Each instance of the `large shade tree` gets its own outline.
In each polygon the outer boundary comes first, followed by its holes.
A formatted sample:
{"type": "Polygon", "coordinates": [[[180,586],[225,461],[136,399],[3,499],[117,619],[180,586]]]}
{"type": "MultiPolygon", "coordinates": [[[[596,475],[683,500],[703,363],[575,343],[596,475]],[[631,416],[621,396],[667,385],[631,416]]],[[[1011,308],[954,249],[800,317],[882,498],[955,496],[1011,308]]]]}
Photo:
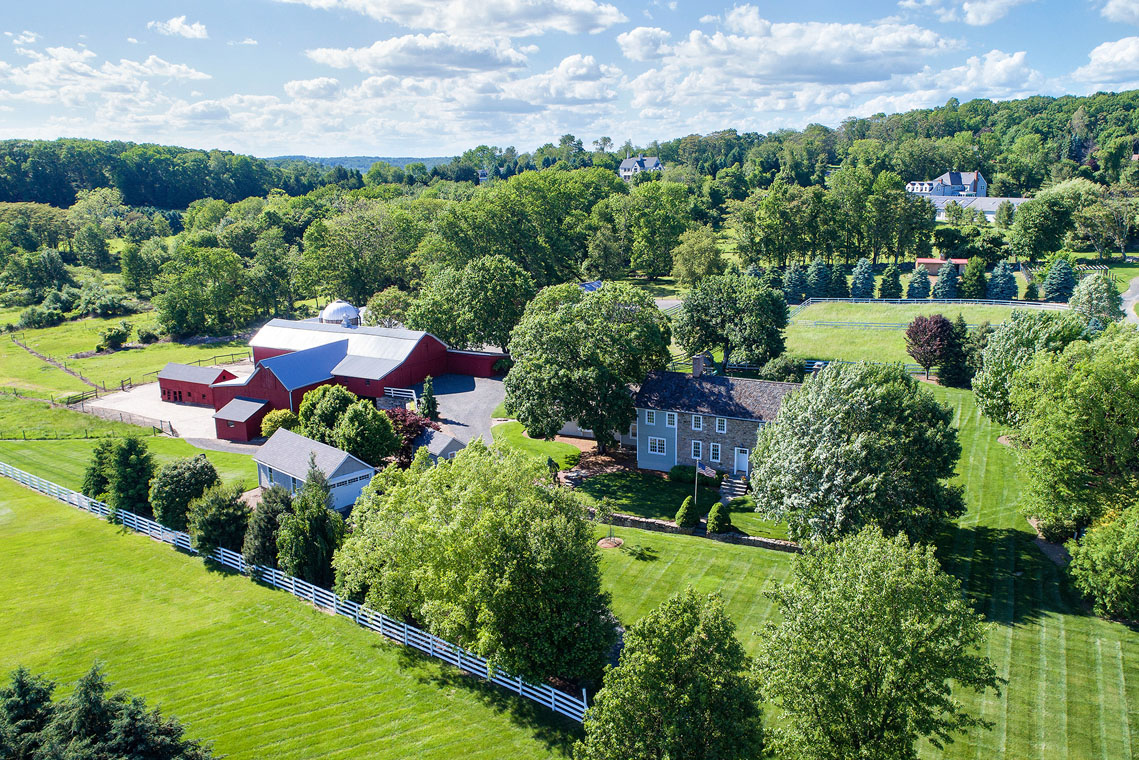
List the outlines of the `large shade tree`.
{"type": "Polygon", "coordinates": [[[902,535],[889,539],[872,526],[835,544],[812,544],[795,560],[791,582],[777,585],[770,593],[779,610],[781,622],[768,624],[758,639],[757,670],[763,695],[783,714],[776,736],[779,756],[816,760],[909,760],[917,757],[917,744],[923,737],[940,750],[960,730],[989,724],[964,709],[953,692],[965,690],[981,693],[999,690],[1000,680],[983,651],[985,629],[982,616],[968,606],[959,581],[942,570],[931,546],[911,545],[902,535]]]}
{"type": "Polygon", "coordinates": [[[851,365],[832,364],[808,380],[799,390],[785,396],[776,423],[761,427],[752,457],[752,485],[759,511],[772,520],[787,521],[792,537],[833,539],[872,523],[890,534],[904,531],[914,539],[927,536],[947,518],[959,516],[965,509],[960,487],[948,484],[961,451],[949,408],[939,403],[899,365],[859,364],[851,365]]]}
{"type": "Polygon", "coordinates": [[[575,420],[584,428],[593,430],[602,451],[615,436],[628,430],[636,417],[628,385],[641,382],[649,371],[662,368],[668,362],[671,333],[667,319],[647,294],[629,285],[612,282],[589,294],[572,284],[546,288],[530,304],[510,340],[510,351],[515,363],[505,381],[506,402],[532,437],[552,438],[567,421],[575,420]]]}
{"type": "Polygon", "coordinates": [[[783,332],[787,324],[787,308],[781,293],[762,286],[757,278],[745,275],[730,274],[707,278],[694,288],[685,299],[676,318],[675,328],[677,341],[690,355],[707,350],[720,349],[724,364],[733,359],[761,365],[783,353],[785,344],[783,332]]]}

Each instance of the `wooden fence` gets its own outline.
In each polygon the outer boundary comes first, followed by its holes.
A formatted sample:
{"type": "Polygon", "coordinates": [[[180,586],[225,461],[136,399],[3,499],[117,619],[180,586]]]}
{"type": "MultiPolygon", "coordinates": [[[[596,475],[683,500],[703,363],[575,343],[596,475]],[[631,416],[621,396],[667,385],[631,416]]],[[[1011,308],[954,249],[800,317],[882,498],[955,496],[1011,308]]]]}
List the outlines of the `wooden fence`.
{"type": "Polygon", "coordinates": [[[1069,308],[1066,303],[1057,303],[1037,301],[970,299],[888,299],[872,298],[866,299],[844,298],[809,298],[792,308],[788,315],[789,321],[805,309],[812,305],[824,303],[853,303],[907,305],[912,306],[943,305],[951,306],[960,305],[1001,306],[1020,308],[1033,308],[1045,310],[1065,310],[1069,308]]]}
{"type": "MultiPolygon", "coordinates": [[[[209,558],[242,574],[255,573],[259,580],[305,601],[333,612],[405,646],[411,647],[518,694],[580,723],[588,706],[584,687],[579,698],[547,684],[535,685],[495,667],[484,658],[411,625],[402,622],[275,569],[247,564],[240,553],[218,547],[209,558]]],[[[0,462],[0,474],[41,493],[96,515],[107,517],[112,510],[104,503],[0,462]]],[[[113,515],[117,522],[130,529],[190,553],[196,553],[188,534],[170,529],[157,522],[120,509],[113,515]]]]}

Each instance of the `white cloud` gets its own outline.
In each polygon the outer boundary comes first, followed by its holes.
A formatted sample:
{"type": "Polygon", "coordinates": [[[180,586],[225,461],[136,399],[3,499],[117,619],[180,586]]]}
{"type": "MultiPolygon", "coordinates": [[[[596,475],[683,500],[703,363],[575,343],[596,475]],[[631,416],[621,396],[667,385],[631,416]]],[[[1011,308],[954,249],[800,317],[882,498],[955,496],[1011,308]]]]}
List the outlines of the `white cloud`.
{"type": "Polygon", "coordinates": [[[1089,63],[1077,69],[1072,76],[1075,80],[1087,83],[1094,89],[1105,88],[1127,89],[1135,86],[1139,79],[1139,37],[1131,36],[1112,42],[1104,42],[1093,49],[1089,54],[1089,63]]]}
{"type": "Polygon", "coordinates": [[[715,23],[719,21],[720,17],[716,15],[703,15],[699,20],[699,23],[706,24],[715,23]]]}
{"type": "Polygon", "coordinates": [[[622,72],[615,67],[598,63],[592,55],[575,54],[564,58],[554,69],[510,83],[503,88],[508,94],[512,94],[529,103],[569,105],[606,102],[614,100],[618,94],[617,88],[622,72]]]}
{"type": "Polygon", "coordinates": [[[405,76],[432,77],[448,77],[470,72],[498,70],[520,67],[527,60],[524,54],[508,45],[463,38],[441,33],[434,33],[429,35],[415,34],[378,41],[369,47],[359,48],[322,48],[306,51],[307,56],[314,61],[338,68],[355,68],[370,74],[388,73],[405,76]]]}
{"type": "Polygon", "coordinates": [[[137,44],[140,42],[135,38],[131,37],[127,37],[126,41],[131,44],[137,44]]]}
{"type": "Polygon", "coordinates": [[[328,77],[319,77],[314,79],[302,80],[295,80],[285,83],[284,90],[290,97],[306,99],[331,99],[339,90],[339,83],[337,79],[328,77]]]}
{"type": "Polygon", "coordinates": [[[146,27],[166,36],[179,36],[192,39],[206,39],[208,36],[206,26],[199,22],[186,23],[186,15],[171,18],[167,21],[149,21],[146,27]]]}
{"type": "Polygon", "coordinates": [[[663,29],[655,27],[637,27],[630,31],[622,33],[617,36],[617,42],[626,58],[637,61],[647,61],[661,57],[666,51],[666,45],[671,36],[669,32],[663,29]]]}
{"type": "Polygon", "coordinates": [[[24,29],[20,34],[15,36],[12,44],[20,46],[33,44],[40,39],[41,35],[24,29]]]}
{"type": "Polygon", "coordinates": [[[1112,21],[1131,24],[1135,25],[1139,25],[1139,0],[1107,0],[1100,12],[1102,16],[1112,21]]]}
{"type": "Polygon", "coordinates": [[[995,22],[1006,16],[1014,7],[1034,0],[965,0],[961,7],[965,23],[976,26],[984,26],[995,22]]]}
{"type": "Polygon", "coordinates": [[[383,22],[393,22],[409,28],[441,31],[472,37],[524,37],[559,31],[569,34],[596,33],[628,20],[614,5],[593,0],[465,0],[382,0],[278,0],[278,2],[297,3],[324,10],[342,9],[366,15],[383,22]]]}
{"type": "Polygon", "coordinates": [[[244,38],[239,44],[249,46],[254,46],[258,45],[258,40],[248,37],[244,38]]]}

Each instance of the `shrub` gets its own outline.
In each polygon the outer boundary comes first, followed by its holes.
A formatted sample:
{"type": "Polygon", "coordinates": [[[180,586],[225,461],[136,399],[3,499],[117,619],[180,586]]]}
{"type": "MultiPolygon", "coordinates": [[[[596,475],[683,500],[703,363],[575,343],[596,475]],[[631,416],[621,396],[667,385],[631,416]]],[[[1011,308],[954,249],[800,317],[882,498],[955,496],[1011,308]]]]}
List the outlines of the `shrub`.
{"type": "Polygon", "coordinates": [[[1106,519],[1093,526],[1078,543],[1074,541],[1067,543],[1072,559],[1068,569],[1077,588],[1093,600],[1095,612],[1102,616],[1139,620],[1139,506],[1133,505],[1111,519],[1106,519]]]}
{"type": "Polygon", "coordinates": [[[199,498],[191,502],[189,509],[188,530],[193,548],[204,557],[208,557],[219,547],[241,552],[250,512],[241,500],[241,485],[226,486],[218,485],[210,489],[199,498]]]}
{"type": "MultiPolygon", "coordinates": [[[[676,465],[670,469],[668,476],[669,481],[692,484],[697,475],[696,467],[689,465],[676,465]]],[[[718,473],[716,477],[711,477],[703,475],[699,475],[699,484],[703,486],[714,487],[719,487],[722,479],[722,475],[718,473]]]]}
{"type": "Polygon", "coordinates": [[[700,516],[693,502],[692,496],[686,496],[675,516],[675,524],[681,528],[693,528],[698,525],[700,516]]]}
{"type": "Polygon", "coordinates": [[[780,382],[802,382],[805,375],[805,367],[803,359],[786,354],[784,354],[767,362],[758,373],[759,379],[780,382]]]}
{"type": "Polygon", "coordinates": [[[187,511],[191,501],[202,496],[206,490],[220,482],[216,469],[203,453],[191,458],[179,459],[164,465],[158,470],[151,483],[149,494],[150,503],[156,520],[163,525],[174,530],[184,531],[187,523],[187,511]]]}
{"type": "Polygon", "coordinates": [[[120,349],[128,340],[133,329],[132,325],[128,322],[124,320],[115,325],[109,326],[101,332],[101,341],[96,350],[110,349],[115,350],[120,349]]]}
{"type": "Polygon", "coordinates": [[[285,409],[279,409],[270,412],[262,419],[261,428],[261,435],[266,438],[272,436],[277,430],[282,428],[289,431],[294,431],[299,427],[300,423],[298,417],[292,411],[285,409]]]}
{"type": "Polygon", "coordinates": [[[1039,301],[1039,289],[1037,283],[1034,281],[1030,281],[1027,285],[1023,301],[1039,301]]]}
{"type": "Polygon", "coordinates": [[[139,342],[143,344],[151,344],[157,342],[160,336],[156,328],[148,326],[138,327],[137,334],[139,342]]]}
{"type": "Polygon", "coordinates": [[[722,502],[716,501],[708,515],[707,522],[707,533],[711,534],[715,534],[727,532],[733,529],[730,520],[730,514],[722,502]]]}
{"type": "Polygon", "coordinates": [[[41,305],[30,307],[22,312],[20,317],[19,326],[30,329],[49,327],[60,324],[64,319],[63,314],[59,310],[41,305]]]}

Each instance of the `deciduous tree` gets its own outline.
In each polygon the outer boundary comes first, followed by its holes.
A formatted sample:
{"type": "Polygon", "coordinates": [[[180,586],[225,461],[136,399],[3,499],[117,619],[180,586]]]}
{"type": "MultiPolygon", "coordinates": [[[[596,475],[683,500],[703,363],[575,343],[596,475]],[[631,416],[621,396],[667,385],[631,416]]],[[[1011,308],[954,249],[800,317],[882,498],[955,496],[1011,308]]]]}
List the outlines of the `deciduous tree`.
{"type": "Polygon", "coordinates": [[[958,580],[943,571],[932,546],[911,545],[904,536],[885,538],[877,528],[870,527],[835,544],[811,544],[794,560],[792,582],[778,585],[770,593],[778,607],[782,621],[767,624],[758,640],[757,671],[764,697],[781,710],[783,727],[775,734],[780,755],[814,760],[904,760],[917,758],[917,743],[924,738],[940,750],[960,731],[990,724],[962,708],[954,692],[998,692],[1001,681],[983,651],[985,628],[982,616],[969,607],[958,580]]]}
{"type": "Polygon", "coordinates": [[[689,293],[682,305],[675,322],[676,340],[691,355],[707,350],[721,349],[724,363],[735,359],[761,365],[784,352],[784,333],[787,323],[786,303],[780,294],[760,285],[757,279],[744,275],[729,274],[707,278],[689,293]]]}
{"type": "Polygon", "coordinates": [[[699,225],[682,232],[678,245],[673,249],[672,256],[673,264],[672,275],[678,283],[685,287],[693,287],[709,276],[722,274],[727,266],[720,249],[716,235],[710,225],[699,225]]]}
{"type": "Polygon", "coordinates": [[[1111,276],[1107,273],[1097,272],[1082,279],[1075,288],[1068,302],[1071,309],[1083,315],[1088,319],[1095,318],[1104,326],[1123,319],[1122,298],[1111,276]]]}
{"type": "Polygon", "coordinates": [[[194,457],[178,459],[168,463],[159,468],[150,484],[149,500],[156,521],[173,530],[182,531],[186,529],[188,508],[191,501],[202,496],[205,491],[220,482],[216,469],[203,453],[194,457]]]}
{"type": "Polygon", "coordinates": [[[207,559],[219,546],[236,552],[241,551],[250,512],[241,499],[242,491],[240,485],[218,485],[209,489],[200,497],[190,503],[188,518],[188,530],[193,548],[207,559]]]}
{"type": "Polygon", "coordinates": [[[335,446],[373,466],[378,466],[386,459],[395,455],[400,447],[400,442],[395,433],[389,417],[379,411],[370,399],[360,399],[349,406],[338,419],[332,431],[332,438],[335,442],[335,446]]]}
{"type": "Polygon", "coordinates": [[[360,399],[341,385],[330,384],[320,386],[305,393],[298,410],[299,433],[314,440],[331,445],[336,446],[335,428],[338,422],[347,409],[360,399]]]}
{"type": "Polygon", "coordinates": [[[1070,541],[1067,545],[1072,557],[1068,570],[1077,588],[1093,600],[1095,612],[1102,616],[1139,621],[1139,506],[1133,505],[1115,514],[1105,516],[1077,541],[1070,541]]]}
{"type": "Polygon", "coordinates": [[[401,326],[405,321],[407,312],[413,300],[410,294],[394,286],[389,287],[375,294],[368,299],[363,321],[365,325],[392,328],[401,326]]]}
{"type": "Polygon", "coordinates": [[[919,315],[911,323],[905,333],[907,352],[925,371],[928,380],[930,368],[942,360],[947,346],[952,339],[952,324],[943,316],[938,314],[927,317],[919,315]]]}

